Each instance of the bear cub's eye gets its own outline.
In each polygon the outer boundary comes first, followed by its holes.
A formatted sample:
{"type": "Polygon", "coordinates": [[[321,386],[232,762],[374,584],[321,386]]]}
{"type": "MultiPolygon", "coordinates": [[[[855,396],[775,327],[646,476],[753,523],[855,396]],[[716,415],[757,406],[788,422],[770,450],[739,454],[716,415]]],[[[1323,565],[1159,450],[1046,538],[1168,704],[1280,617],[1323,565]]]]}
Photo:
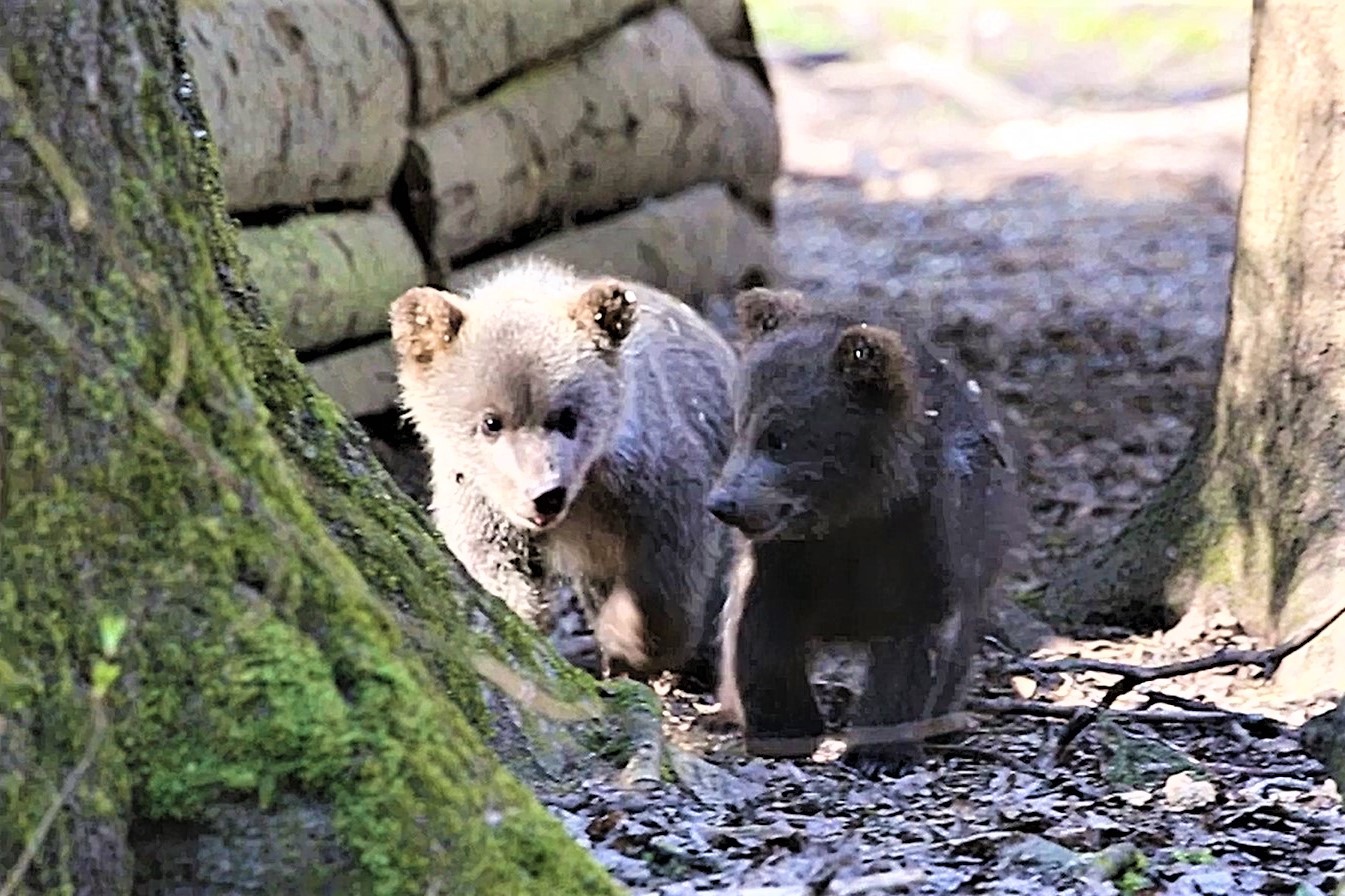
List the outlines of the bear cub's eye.
{"type": "Polygon", "coordinates": [[[775,427],[769,427],[762,435],[762,442],[767,450],[774,452],[782,451],[785,449],[787,442],[782,433],[775,427]]]}
{"type": "Polygon", "coordinates": [[[558,432],[567,439],[573,439],[576,435],[579,420],[578,413],[574,408],[567,406],[552,416],[548,423],[548,427],[558,432]]]}
{"type": "Polygon", "coordinates": [[[503,428],[503,422],[500,416],[492,412],[488,412],[483,417],[480,424],[480,429],[482,433],[488,436],[494,436],[499,434],[503,428]]]}

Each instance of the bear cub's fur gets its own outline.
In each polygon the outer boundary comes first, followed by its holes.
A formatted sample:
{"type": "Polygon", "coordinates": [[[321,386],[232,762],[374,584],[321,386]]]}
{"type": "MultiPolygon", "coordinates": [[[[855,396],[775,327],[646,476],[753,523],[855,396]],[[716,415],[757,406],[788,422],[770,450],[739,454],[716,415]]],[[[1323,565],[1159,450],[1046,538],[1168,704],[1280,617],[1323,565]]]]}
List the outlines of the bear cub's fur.
{"type": "Polygon", "coordinates": [[[710,514],[704,503],[715,472],[723,465],[732,435],[729,388],[736,357],[723,338],[683,302],[645,285],[608,277],[589,277],[536,257],[501,270],[461,296],[423,286],[409,290],[393,303],[390,314],[403,406],[425,443],[431,461],[433,516],[450,549],[480,583],[498,595],[524,545],[535,541],[549,571],[583,582],[588,614],[607,671],[652,674],[712,656],[728,573],[744,544],[740,535],[710,514]]]}
{"type": "MultiPolygon", "coordinates": [[[[1015,505],[1007,453],[975,387],[901,330],[897,316],[859,303],[813,304],[794,292],[758,289],[739,294],[735,304],[742,332],[741,361],[735,388],[736,442],[706,505],[721,519],[741,530],[753,543],[737,573],[743,587],[729,596],[719,696],[727,714],[742,721],[749,753],[806,756],[824,729],[807,676],[806,644],[820,640],[867,642],[871,658],[868,683],[852,714],[852,723],[866,727],[925,721],[957,709],[988,610],[989,596],[1006,554],[1015,505]]],[[[919,754],[908,742],[851,745],[845,760],[870,772],[900,764],[919,754]]]]}

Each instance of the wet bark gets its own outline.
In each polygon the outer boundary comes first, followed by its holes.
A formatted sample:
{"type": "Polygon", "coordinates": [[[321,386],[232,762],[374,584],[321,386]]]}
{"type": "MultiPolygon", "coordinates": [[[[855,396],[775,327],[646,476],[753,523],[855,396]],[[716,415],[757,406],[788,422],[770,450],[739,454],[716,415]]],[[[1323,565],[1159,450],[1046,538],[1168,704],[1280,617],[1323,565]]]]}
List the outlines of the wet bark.
{"type": "MultiPolygon", "coordinates": [[[[1225,348],[1214,407],[1181,466],[1114,545],[1105,547],[1047,591],[1046,607],[1068,618],[1147,625],[1167,623],[1191,609],[1230,606],[1247,629],[1271,639],[1284,639],[1329,616],[1345,593],[1345,333],[1345,242],[1340,235],[1345,206],[1345,76],[1345,10],[1335,5],[1266,0],[1255,5],[1247,149],[1225,348]]],[[[1336,689],[1345,677],[1345,624],[1337,624],[1286,663],[1278,679],[1293,693],[1336,689]]]]}
{"type": "Polygon", "coordinates": [[[358,429],[309,380],[261,309],[223,208],[216,157],[179,44],[172,0],[86,0],[76,4],[11,3],[0,21],[0,802],[0,887],[19,893],[613,893],[610,881],[502,764],[523,777],[591,773],[590,750],[629,714],[648,711],[640,690],[617,689],[623,714],[596,711],[597,685],[569,667],[503,606],[469,583],[417,507],[397,491],[358,429]]]}

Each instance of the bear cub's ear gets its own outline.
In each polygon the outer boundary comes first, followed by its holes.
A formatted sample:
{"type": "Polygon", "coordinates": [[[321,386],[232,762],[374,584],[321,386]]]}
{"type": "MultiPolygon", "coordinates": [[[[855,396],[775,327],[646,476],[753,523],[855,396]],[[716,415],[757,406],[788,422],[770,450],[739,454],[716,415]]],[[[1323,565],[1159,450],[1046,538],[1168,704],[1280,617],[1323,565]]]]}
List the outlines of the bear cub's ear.
{"type": "Polygon", "coordinates": [[[759,287],[740,292],[735,299],[736,316],[744,338],[749,342],[774,330],[800,314],[805,306],[805,299],[801,293],[791,290],[775,290],[759,287]]]}
{"type": "Polygon", "coordinates": [[[842,333],[834,353],[834,369],[855,395],[880,403],[894,410],[906,413],[913,412],[918,402],[918,373],[916,365],[900,335],[894,331],[886,328],[861,324],[849,327],[842,333]]]}
{"type": "Polygon", "coordinates": [[[389,314],[393,343],[399,359],[402,363],[428,364],[437,353],[455,339],[465,319],[460,303],[464,301],[458,296],[430,287],[415,287],[408,290],[392,303],[389,314]]]}
{"type": "Polygon", "coordinates": [[[606,278],[593,284],[577,299],[571,309],[571,315],[580,327],[592,335],[597,346],[602,350],[613,350],[627,337],[634,323],[638,307],[632,292],[618,280],[606,278]]]}

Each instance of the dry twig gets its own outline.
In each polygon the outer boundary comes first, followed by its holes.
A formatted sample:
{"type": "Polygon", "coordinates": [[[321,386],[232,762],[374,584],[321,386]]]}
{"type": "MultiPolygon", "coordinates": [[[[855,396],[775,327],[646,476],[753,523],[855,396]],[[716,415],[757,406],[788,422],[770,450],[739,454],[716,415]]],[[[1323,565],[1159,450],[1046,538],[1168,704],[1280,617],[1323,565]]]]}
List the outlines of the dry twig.
{"type": "Polygon", "coordinates": [[[1039,772],[1028,763],[1004,751],[964,744],[929,743],[924,745],[924,749],[946,755],[970,759],[990,764],[1002,765],[1021,774],[1040,776],[1039,772]]]}
{"type": "MultiPolygon", "coordinates": [[[[1109,718],[1119,721],[1146,723],[1158,725],[1171,724],[1193,725],[1238,722],[1254,726],[1279,726],[1274,720],[1262,716],[1217,708],[1193,709],[1155,710],[1148,709],[1119,710],[1107,708],[1109,718]]],[[[970,701],[968,705],[974,711],[1002,715],[1015,715],[1071,721],[1081,714],[1095,713],[1105,707],[1055,704],[1029,700],[1018,700],[1006,698],[991,698],[970,701]]]]}
{"type": "MultiPolygon", "coordinates": [[[[1016,671],[1036,673],[1094,672],[1119,676],[1118,680],[1110,685],[1096,706],[1073,709],[1068,716],[1069,720],[1056,745],[1051,762],[1060,763],[1075,739],[1120,697],[1142,684],[1222,667],[1244,665],[1259,667],[1267,675],[1271,675],[1284,659],[1304,646],[1345,615],[1345,606],[1341,606],[1317,625],[1273,648],[1252,651],[1225,649],[1204,657],[1152,667],[1080,658],[1039,661],[1022,658],[1016,671]]],[[[1177,710],[1162,713],[1144,710],[1128,714],[1124,717],[1154,722],[1163,721],[1208,723],[1247,720],[1266,725],[1269,720],[1221,710],[1177,710]]]]}

